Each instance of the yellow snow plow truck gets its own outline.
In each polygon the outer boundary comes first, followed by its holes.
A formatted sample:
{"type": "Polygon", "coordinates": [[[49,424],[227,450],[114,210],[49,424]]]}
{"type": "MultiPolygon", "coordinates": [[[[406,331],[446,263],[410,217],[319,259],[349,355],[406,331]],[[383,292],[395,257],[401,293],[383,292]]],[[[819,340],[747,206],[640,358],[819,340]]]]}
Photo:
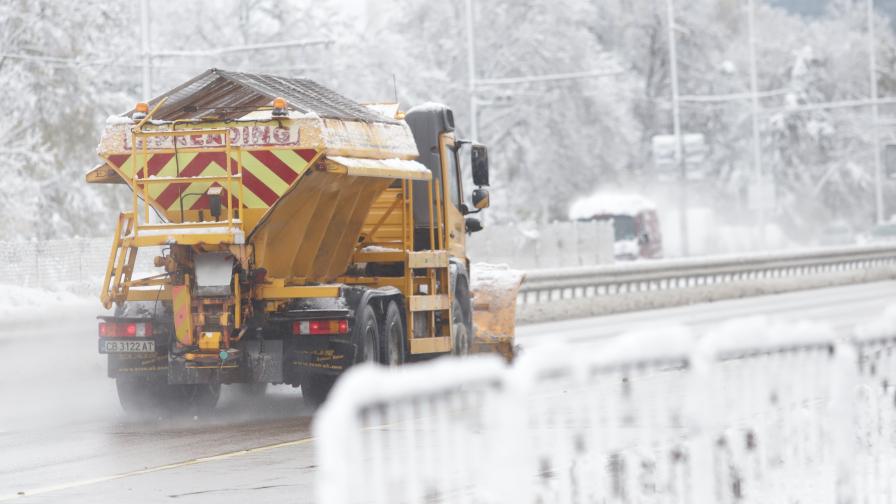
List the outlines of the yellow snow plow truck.
{"type": "Polygon", "coordinates": [[[492,350],[511,357],[516,289],[522,279],[493,281],[473,303],[470,262],[465,253],[465,236],[483,227],[473,215],[489,205],[487,148],[470,144],[469,167],[475,189],[466,201],[459,152],[465,142],[455,137],[452,111],[443,105],[428,104],[400,113],[397,104],[361,105],[309,80],[212,69],[131,111],[108,120],[97,152],[104,162],[86,174],[87,182],[127,184],[132,192],[132,209],[119,215],[101,294],[102,301],[115,315],[99,317],[99,352],[108,355],[108,375],[115,380],[124,410],[213,408],[223,384],[239,384],[246,392],[261,393],[268,383],[301,386],[305,398],[314,404],[323,401],[339,373],[356,362],[373,361],[392,366],[445,354],[492,350]],[[138,251],[153,256],[152,264],[136,272],[138,251]]]}

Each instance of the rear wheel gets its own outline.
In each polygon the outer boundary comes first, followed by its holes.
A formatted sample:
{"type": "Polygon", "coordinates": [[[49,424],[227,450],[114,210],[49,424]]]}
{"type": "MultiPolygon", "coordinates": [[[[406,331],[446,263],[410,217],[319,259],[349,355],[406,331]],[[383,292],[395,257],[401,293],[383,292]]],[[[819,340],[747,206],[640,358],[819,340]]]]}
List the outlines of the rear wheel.
{"type": "Polygon", "coordinates": [[[369,304],[360,311],[360,315],[356,320],[356,325],[352,334],[352,342],[356,349],[354,363],[368,362],[377,362],[379,354],[379,326],[375,311],[369,304]]]}
{"type": "Polygon", "coordinates": [[[456,298],[452,304],[452,323],[454,331],[452,346],[452,354],[457,355],[466,355],[470,353],[469,340],[469,333],[466,325],[463,319],[463,314],[461,305],[456,298]]]}
{"type": "Polygon", "coordinates": [[[396,366],[405,362],[405,330],[402,321],[401,313],[397,303],[394,301],[390,301],[387,307],[383,326],[384,334],[384,350],[382,362],[386,365],[391,366],[396,366]]]}
{"type": "Polygon", "coordinates": [[[142,416],[199,414],[206,414],[214,409],[220,396],[220,384],[179,384],[169,385],[162,379],[150,379],[135,377],[120,377],[115,380],[120,403],[127,414],[142,416]]]}
{"type": "Polygon", "coordinates": [[[124,411],[129,414],[143,416],[161,413],[164,405],[163,387],[167,385],[161,381],[129,376],[116,377],[116,387],[119,401],[124,411]]]}
{"type": "Polygon", "coordinates": [[[452,354],[457,355],[467,355],[471,353],[473,340],[472,321],[470,310],[470,295],[466,280],[460,277],[455,288],[455,294],[452,303],[451,315],[454,334],[452,345],[452,354]]]}

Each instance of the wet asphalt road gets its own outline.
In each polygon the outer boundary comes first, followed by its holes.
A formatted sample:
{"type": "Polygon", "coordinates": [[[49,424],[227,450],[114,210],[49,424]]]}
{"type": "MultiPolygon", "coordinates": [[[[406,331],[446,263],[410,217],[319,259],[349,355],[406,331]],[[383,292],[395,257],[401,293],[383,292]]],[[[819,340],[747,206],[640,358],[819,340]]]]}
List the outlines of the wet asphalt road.
{"type": "Polygon", "coordinates": [[[172,502],[250,502],[313,502],[313,447],[310,439],[312,412],[304,403],[299,390],[284,386],[272,387],[263,398],[246,398],[225,387],[218,410],[206,417],[130,419],[120,411],[113,381],[105,377],[105,358],[96,353],[96,309],[66,316],[71,320],[14,326],[10,334],[0,335],[0,355],[15,356],[0,373],[0,502],[10,501],[31,503],[172,502]]]}
{"type": "MultiPolygon", "coordinates": [[[[246,399],[225,388],[218,408],[210,417],[162,418],[134,421],[120,411],[113,382],[105,376],[105,358],[96,353],[96,315],[101,310],[87,306],[60,319],[16,326],[0,335],[0,355],[7,357],[0,370],[0,502],[45,503],[108,503],[203,502],[230,503],[263,502],[296,503],[314,502],[314,444],[311,434],[312,410],[304,404],[300,392],[289,387],[272,387],[265,397],[246,399]]],[[[523,327],[517,332],[524,349],[549,340],[577,341],[607,338],[642,325],[686,324],[702,330],[730,318],[759,314],[786,319],[810,318],[831,323],[841,332],[878,314],[896,298],[896,281],[834,288],[523,327]]]]}

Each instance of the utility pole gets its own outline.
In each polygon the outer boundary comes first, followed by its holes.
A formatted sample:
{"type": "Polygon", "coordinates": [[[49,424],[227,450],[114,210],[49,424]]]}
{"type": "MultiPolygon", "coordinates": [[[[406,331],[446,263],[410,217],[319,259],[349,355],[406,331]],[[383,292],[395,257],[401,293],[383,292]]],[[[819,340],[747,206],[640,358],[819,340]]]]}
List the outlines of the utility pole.
{"type": "MultiPolygon", "coordinates": [[[[148,103],[152,96],[152,56],[150,51],[149,14],[149,0],[140,0],[141,51],[142,73],[142,93],[143,99],[148,103]]],[[[153,224],[157,223],[158,219],[155,212],[149,212],[149,201],[143,201],[148,224],[153,224]]]]}
{"type": "Polygon", "coordinates": [[[148,0],[140,0],[140,15],[141,37],[142,81],[142,94],[144,99],[148,101],[152,98],[152,65],[149,41],[150,41],[149,26],[149,11],[148,0]]]}
{"type": "Polygon", "coordinates": [[[760,247],[764,248],[765,244],[766,211],[765,204],[768,195],[764,193],[766,188],[763,182],[763,173],[761,155],[761,143],[759,125],[759,118],[760,110],[759,105],[758,82],[755,30],[755,9],[754,0],[748,0],[749,57],[750,61],[750,78],[752,121],[754,171],[757,208],[758,238],[760,247]]]}
{"type": "Polygon", "coordinates": [[[477,106],[475,72],[474,28],[473,15],[472,0],[465,0],[466,16],[467,48],[468,89],[470,104],[470,139],[474,142],[478,140],[478,113],[477,106]]]}
{"type": "Polygon", "coordinates": [[[672,92],[673,132],[675,139],[675,163],[680,167],[680,187],[679,218],[681,241],[681,256],[689,256],[687,210],[687,167],[684,159],[682,137],[680,121],[680,111],[677,64],[677,52],[675,34],[675,18],[673,0],[666,0],[667,5],[669,58],[670,62],[670,76],[672,92]]]}
{"type": "Polygon", "coordinates": [[[868,32],[870,91],[872,111],[872,130],[874,155],[875,197],[876,219],[877,223],[881,223],[885,220],[883,194],[882,152],[880,144],[878,90],[876,63],[876,46],[874,20],[874,0],[867,0],[868,32]]]}

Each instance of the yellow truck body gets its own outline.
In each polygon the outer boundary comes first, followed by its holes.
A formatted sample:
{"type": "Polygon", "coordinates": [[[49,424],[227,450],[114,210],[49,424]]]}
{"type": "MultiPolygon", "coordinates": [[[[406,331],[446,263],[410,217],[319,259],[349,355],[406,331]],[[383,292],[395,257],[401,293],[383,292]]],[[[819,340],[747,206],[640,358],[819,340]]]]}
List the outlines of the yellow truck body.
{"type": "Polygon", "coordinates": [[[393,365],[447,353],[496,350],[511,356],[515,288],[485,294],[476,304],[503,308],[500,327],[478,331],[487,337],[475,339],[469,260],[465,254],[465,235],[482,227],[469,216],[488,205],[487,155],[484,146],[471,147],[471,161],[476,185],[471,206],[465,203],[458,152],[463,142],[455,138],[452,112],[446,106],[430,104],[400,114],[396,108],[364,107],[311,81],[212,69],[123,115],[109,119],[97,151],[103,162],[87,174],[87,182],[126,184],[132,192],[132,209],[119,215],[101,297],[107,308],[116,306],[115,315],[101,319],[100,351],[109,355],[109,374],[118,380],[119,397],[127,410],[145,403],[171,404],[171,396],[188,397],[193,404],[214,404],[221,383],[287,383],[303,387],[304,395],[319,403],[340,372],[353,363],[371,360],[393,365]],[[135,279],[136,256],[139,250],[152,252],[158,272],[135,279]]]}

